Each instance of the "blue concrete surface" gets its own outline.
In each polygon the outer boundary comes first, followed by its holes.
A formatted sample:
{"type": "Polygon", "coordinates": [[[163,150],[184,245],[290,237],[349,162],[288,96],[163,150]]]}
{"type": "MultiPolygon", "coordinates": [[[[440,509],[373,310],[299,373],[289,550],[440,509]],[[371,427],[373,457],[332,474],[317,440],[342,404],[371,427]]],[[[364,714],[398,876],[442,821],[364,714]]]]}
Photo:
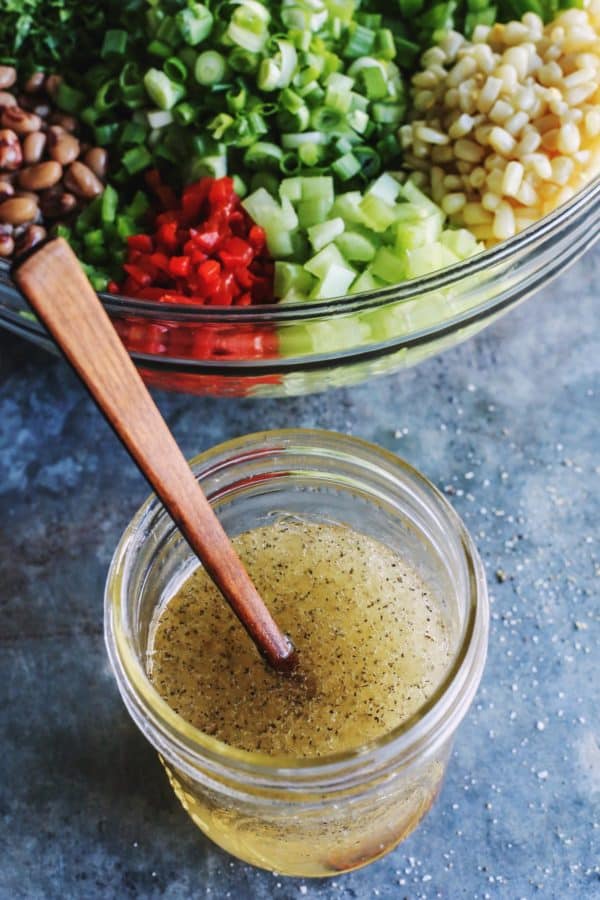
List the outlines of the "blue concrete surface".
{"type": "Polygon", "coordinates": [[[242,865],[212,846],[194,827],[171,794],[154,753],[127,718],[108,668],[102,638],[102,589],[109,560],[121,531],[148,489],[66,365],[6,334],[0,335],[0,899],[105,898],[272,898],[276,900],[370,898],[510,898],[600,898],[599,604],[600,420],[600,250],[596,250],[550,287],[468,343],[412,370],[360,387],[307,398],[278,401],[223,401],[162,394],[157,400],[187,455],[244,432],[288,425],[332,428],[365,437],[399,453],[430,476],[447,494],[474,534],[487,568],[492,600],[492,629],[488,664],[480,692],[459,733],[449,774],[439,802],[420,829],[385,859],[352,875],[314,882],[283,878],[242,865]]]}

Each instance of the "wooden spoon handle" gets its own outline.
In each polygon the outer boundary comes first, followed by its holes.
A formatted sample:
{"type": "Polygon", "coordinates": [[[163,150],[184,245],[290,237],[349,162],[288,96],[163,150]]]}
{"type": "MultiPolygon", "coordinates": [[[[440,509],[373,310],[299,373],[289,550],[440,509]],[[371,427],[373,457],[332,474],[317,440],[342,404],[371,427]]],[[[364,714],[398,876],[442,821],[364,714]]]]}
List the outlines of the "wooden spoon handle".
{"type": "Polygon", "coordinates": [[[13,277],[37,314],[50,332],[195,552],[269,664],[279,671],[290,671],[296,662],[293,645],[279,629],[255,588],[148,391],[68,243],[60,238],[45,244],[14,269],[13,277]]]}

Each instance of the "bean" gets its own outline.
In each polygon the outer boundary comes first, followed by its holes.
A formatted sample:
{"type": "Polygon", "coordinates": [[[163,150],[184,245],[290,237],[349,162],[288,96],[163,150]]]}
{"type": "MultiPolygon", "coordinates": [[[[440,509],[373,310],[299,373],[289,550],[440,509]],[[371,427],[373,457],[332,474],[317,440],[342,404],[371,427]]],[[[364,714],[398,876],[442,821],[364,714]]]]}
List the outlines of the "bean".
{"type": "Polygon", "coordinates": [[[11,235],[4,234],[0,234],[0,257],[6,258],[12,256],[14,249],[14,241],[11,235]]]}
{"type": "Polygon", "coordinates": [[[43,87],[45,80],[45,72],[34,72],[27,80],[23,86],[24,91],[27,93],[36,93],[43,87]]]}
{"type": "Polygon", "coordinates": [[[22,151],[17,134],[12,129],[6,128],[0,130],[0,170],[15,170],[22,164],[22,151]]]}
{"type": "Polygon", "coordinates": [[[91,169],[83,163],[79,161],[75,161],[69,168],[66,173],[64,179],[64,183],[66,188],[77,196],[86,199],[92,199],[103,192],[104,186],[91,169]]]}
{"type": "Polygon", "coordinates": [[[47,161],[22,169],[19,174],[18,180],[19,186],[26,190],[37,191],[47,189],[54,186],[61,179],[63,170],[61,165],[57,162],[53,160],[47,161]]]}
{"type": "Polygon", "coordinates": [[[15,106],[13,107],[5,107],[0,118],[0,122],[4,128],[11,129],[18,134],[22,135],[40,130],[42,125],[41,118],[34,113],[32,113],[15,106]]]}
{"type": "Polygon", "coordinates": [[[16,69],[11,66],[6,66],[2,65],[0,68],[0,91],[11,87],[16,81],[17,76],[16,69]]]}
{"type": "Polygon", "coordinates": [[[13,185],[9,182],[5,181],[0,181],[0,202],[14,195],[14,189],[13,185]]]}
{"type": "Polygon", "coordinates": [[[17,101],[13,94],[7,91],[0,91],[0,109],[17,105],[17,101]]]}
{"type": "Polygon", "coordinates": [[[50,117],[50,123],[61,127],[68,132],[75,132],[77,129],[77,120],[72,116],[68,114],[55,112],[50,117]]]}
{"type": "Polygon", "coordinates": [[[46,135],[42,132],[32,132],[25,137],[22,145],[23,159],[26,164],[31,165],[39,162],[42,157],[46,142],[46,135]]]}
{"type": "Polygon", "coordinates": [[[40,197],[40,210],[45,218],[62,218],[67,216],[75,210],[77,206],[77,199],[73,194],[64,192],[59,188],[55,188],[44,192],[40,197]]]}
{"type": "Polygon", "coordinates": [[[38,225],[30,225],[16,243],[15,250],[17,254],[22,254],[29,250],[46,238],[47,234],[46,229],[38,225]]]}
{"type": "Polygon", "coordinates": [[[50,74],[46,79],[44,86],[46,93],[52,98],[54,97],[62,80],[61,76],[54,74],[50,74]]]}
{"type": "Polygon", "coordinates": [[[33,112],[41,118],[46,120],[50,113],[50,107],[47,103],[41,102],[33,106],[33,112]]]}
{"type": "Polygon", "coordinates": [[[75,136],[58,126],[54,126],[49,129],[48,137],[49,149],[49,154],[52,159],[63,165],[67,165],[73,162],[78,158],[80,151],[80,145],[78,140],[75,136]]]}
{"type": "Polygon", "coordinates": [[[0,205],[0,222],[4,222],[13,225],[18,225],[30,222],[34,220],[38,211],[38,207],[34,200],[27,197],[14,197],[3,201],[0,205]]]}
{"type": "Polygon", "coordinates": [[[91,169],[98,178],[102,179],[106,175],[108,159],[106,150],[99,147],[93,147],[85,153],[84,160],[85,164],[91,169]]]}

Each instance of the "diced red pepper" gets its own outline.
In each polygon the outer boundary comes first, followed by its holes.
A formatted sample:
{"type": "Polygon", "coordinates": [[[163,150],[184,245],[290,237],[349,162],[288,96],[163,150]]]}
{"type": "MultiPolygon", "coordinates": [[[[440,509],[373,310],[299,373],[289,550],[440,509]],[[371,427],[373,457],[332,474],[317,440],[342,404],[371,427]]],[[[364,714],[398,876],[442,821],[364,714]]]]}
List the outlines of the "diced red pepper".
{"type": "Polygon", "coordinates": [[[245,305],[272,300],[273,264],[267,253],[265,231],[253,223],[241,205],[231,178],[205,178],[185,188],[179,204],[174,196],[168,197],[155,170],[148,174],[148,183],[158,197],[162,197],[164,210],[155,216],[155,231],[153,235],[139,234],[128,239],[127,259],[124,269],[128,276],[123,285],[113,285],[113,289],[146,299],[160,298],[163,303],[192,303],[216,305],[245,305]]]}
{"type": "Polygon", "coordinates": [[[138,251],[150,254],[153,250],[153,241],[151,236],[146,234],[136,234],[128,237],[127,242],[130,250],[138,251]]]}
{"type": "Polygon", "coordinates": [[[185,278],[190,274],[191,266],[191,260],[189,256],[173,256],[169,262],[169,272],[173,277],[180,278],[185,278]]]}

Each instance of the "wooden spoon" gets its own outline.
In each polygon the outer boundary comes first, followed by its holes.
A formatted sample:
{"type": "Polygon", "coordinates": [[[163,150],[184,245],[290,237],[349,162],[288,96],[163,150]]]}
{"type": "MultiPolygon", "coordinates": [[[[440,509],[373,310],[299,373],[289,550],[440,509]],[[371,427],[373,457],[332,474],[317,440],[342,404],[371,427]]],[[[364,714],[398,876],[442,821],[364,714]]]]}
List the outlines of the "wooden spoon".
{"type": "Polygon", "coordinates": [[[105,416],[226,599],[267,662],[277,671],[287,674],[295,668],[296,656],[292,643],[280,630],[259,595],[117,334],[107,314],[67,242],[60,238],[45,243],[13,268],[14,279],[85,385],[105,416]]]}

